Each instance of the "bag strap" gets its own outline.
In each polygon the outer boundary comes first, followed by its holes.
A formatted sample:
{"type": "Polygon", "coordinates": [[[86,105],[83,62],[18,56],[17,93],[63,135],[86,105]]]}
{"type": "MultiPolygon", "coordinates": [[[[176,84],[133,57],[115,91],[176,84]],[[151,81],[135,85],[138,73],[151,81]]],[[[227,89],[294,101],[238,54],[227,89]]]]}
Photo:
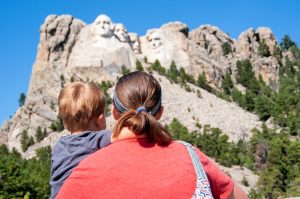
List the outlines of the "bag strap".
{"type": "Polygon", "coordinates": [[[182,144],[185,145],[188,151],[188,152],[193,164],[193,166],[195,170],[197,178],[197,184],[195,192],[192,198],[213,198],[210,187],[209,181],[206,174],[204,170],[197,154],[194,148],[191,144],[184,141],[177,141],[177,142],[182,144]]]}

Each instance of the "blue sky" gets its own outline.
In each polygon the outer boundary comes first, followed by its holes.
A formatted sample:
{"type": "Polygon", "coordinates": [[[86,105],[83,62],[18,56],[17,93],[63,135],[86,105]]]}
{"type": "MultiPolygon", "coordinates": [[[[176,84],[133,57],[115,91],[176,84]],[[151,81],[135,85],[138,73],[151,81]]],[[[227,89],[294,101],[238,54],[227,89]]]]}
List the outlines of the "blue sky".
{"type": "Polygon", "coordinates": [[[300,45],[300,1],[292,0],[254,0],[248,1],[244,0],[217,0],[213,1],[191,0],[161,0],[141,1],[128,0],[124,1],[110,0],[2,0],[0,3],[0,40],[1,44],[0,51],[0,72],[1,76],[0,81],[1,94],[0,103],[0,125],[13,114],[18,108],[18,98],[23,91],[26,95],[29,84],[32,67],[37,51],[37,47],[39,40],[39,28],[48,14],[70,14],[82,20],[87,23],[91,23],[99,14],[107,14],[115,22],[122,22],[130,32],[135,32],[140,35],[144,35],[147,29],[159,27],[163,24],[172,21],[181,21],[185,23],[189,26],[190,30],[204,24],[209,24],[217,26],[232,37],[236,39],[241,32],[251,27],[256,28],[260,26],[266,26],[271,28],[279,40],[287,33],[290,37],[300,45]]]}

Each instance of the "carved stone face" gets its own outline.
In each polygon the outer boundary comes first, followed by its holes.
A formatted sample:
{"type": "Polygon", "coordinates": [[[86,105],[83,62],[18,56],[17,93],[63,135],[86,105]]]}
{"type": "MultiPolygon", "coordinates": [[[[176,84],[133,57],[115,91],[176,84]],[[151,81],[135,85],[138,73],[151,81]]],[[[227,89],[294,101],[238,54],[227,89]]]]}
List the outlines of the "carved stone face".
{"type": "Polygon", "coordinates": [[[111,37],[113,33],[112,22],[110,18],[108,16],[104,15],[99,15],[94,22],[94,26],[93,30],[94,34],[99,35],[103,37],[111,37]]]}
{"type": "Polygon", "coordinates": [[[115,28],[114,33],[118,39],[122,42],[127,42],[128,40],[128,36],[127,31],[124,25],[119,23],[115,25],[115,28]]]}
{"type": "Polygon", "coordinates": [[[130,44],[134,52],[134,53],[138,54],[141,53],[140,41],[138,35],[135,33],[129,33],[129,36],[130,44]]]}
{"type": "Polygon", "coordinates": [[[151,33],[149,33],[151,34],[147,37],[148,41],[151,45],[153,49],[155,49],[159,48],[162,44],[161,37],[159,33],[155,31],[151,33]]]}

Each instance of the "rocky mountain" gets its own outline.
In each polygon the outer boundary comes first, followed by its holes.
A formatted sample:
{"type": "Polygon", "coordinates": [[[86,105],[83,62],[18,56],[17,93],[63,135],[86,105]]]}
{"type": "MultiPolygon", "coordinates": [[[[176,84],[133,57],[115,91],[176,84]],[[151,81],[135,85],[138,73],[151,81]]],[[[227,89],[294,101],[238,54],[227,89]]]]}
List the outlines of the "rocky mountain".
{"type": "MultiPolygon", "coordinates": [[[[178,68],[182,68],[196,78],[199,74],[204,74],[209,85],[216,89],[220,89],[226,73],[230,74],[234,82],[236,77],[236,60],[249,59],[252,63],[254,72],[275,89],[278,82],[279,63],[274,54],[279,47],[276,38],[269,28],[248,29],[239,36],[237,40],[233,39],[216,27],[209,25],[203,25],[191,32],[186,24],[179,22],[171,22],[163,25],[159,28],[148,30],[146,35],[140,37],[135,33],[128,33],[124,25],[120,23],[114,23],[107,15],[99,15],[92,24],[86,24],[80,20],[68,15],[49,15],[40,29],[40,40],[25,104],[20,108],[10,120],[5,122],[0,130],[0,142],[7,144],[10,149],[14,147],[21,152],[20,141],[20,135],[25,129],[33,138],[38,127],[45,128],[49,136],[41,142],[32,146],[23,154],[26,158],[34,155],[34,149],[44,145],[52,145],[60,134],[50,129],[50,125],[57,119],[57,95],[64,84],[75,80],[100,82],[105,81],[115,82],[118,77],[122,75],[122,68],[126,67],[131,70],[135,69],[136,60],[138,60],[146,67],[158,59],[163,67],[168,68],[173,60],[178,68]],[[267,46],[266,55],[260,56],[261,45],[267,46]]],[[[163,76],[153,73],[161,82],[164,93],[164,104],[167,110],[162,120],[163,123],[169,123],[175,116],[191,130],[195,130],[195,123],[207,124],[222,129],[234,141],[249,137],[252,129],[261,125],[256,115],[245,111],[233,103],[229,103],[202,89],[193,85],[188,85],[193,92],[187,92],[182,86],[172,83],[163,76]]],[[[108,117],[109,123],[112,127],[112,118],[108,117]]]]}
{"type": "MultiPolygon", "coordinates": [[[[110,81],[113,85],[124,69],[135,70],[137,59],[146,68],[157,60],[168,70],[173,60],[178,68],[183,68],[185,72],[196,78],[200,75],[204,75],[209,86],[217,90],[221,89],[225,75],[229,74],[238,88],[243,92],[243,87],[236,82],[237,67],[235,63],[239,60],[250,59],[255,75],[262,78],[272,89],[276,90],[278,86],[279,72],[279,60],[277,55],[279,46],[275,36],[269,28],[262,27],[255,30],[251,28],[242,33],[236,41],[218,28],[210,25],[203,25],[196,29],[190,31],[188,26],[181,22],[171,22],[163,25],[159,28],[148,30],[145,36],[140,36],[132,32],[128,33],[125,26],[120,23],[114,23],[107,15],[99,15],[92,24],[86,24],[80,20],[68,15],[49,15],[40,29],[40,41],[35,62],[33,66],[31,78],[25,104],[17,110],[15,114],[10,120],[6,121],[0,129],[0,143],[5,143],[9,149],[16,148],[26,159],[35,156],[35,150],[43,146],[53,145],[60,136],[68,132],[50,127],[57,122],[57,97],[64,84],[74,81],[92,81],[100,83],[104,81],[110,81]],[[20,142],[21,136],[25,130],[33,139],[35,143],[23,152],[20,142]],[[47,136],[42,141],[37,142],[36,133],[38,129],[43,129],[47,136]]],[[[206,125],[219,128],[229,136],[230,140],[235,141],[250,138],[252,128],[258,128],[262,125],[256,114],[247,112],[234,103],[228,102],[219,98],[215,95],[192,84],[188,84],[189,91],[183,86],[170,81],[166,77],[154,72],[154,74],[161,83],[163,91],[163,103],[166,110],[161,122],[168,125],[175,117],[192,131],[198,129],[197,124],[206,125]]],[[[232,176],[241,179],[238,169],[234,169],[232,176]]],[[[113,121],[108,113],[108,126],[113,127],[113,121]]],[[[249,183],[254,187],[258,177],[252,176],[254,180],[249,183]]],[[[113,87],[108,90],[108,94],[113,93],[113,87]]],[[[242,169],[240,173],[245,173],[242,169]]]]}

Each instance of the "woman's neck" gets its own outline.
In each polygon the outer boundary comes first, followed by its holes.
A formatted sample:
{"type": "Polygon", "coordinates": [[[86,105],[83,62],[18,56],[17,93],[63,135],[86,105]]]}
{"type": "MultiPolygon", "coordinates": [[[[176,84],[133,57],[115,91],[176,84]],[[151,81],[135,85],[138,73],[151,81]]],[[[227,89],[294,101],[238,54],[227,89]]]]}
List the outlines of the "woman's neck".
{"type": "Polygon", "coordinates": [[[117,137],[113,137],[115,136],[112,134],[111,141],[112,143],[115,142],[123,140],[134,139],[138,138],[142,138],[147,137],[143,134],[141,135],[137,135],[127,127],[123,127],[120,133],[117,137]]]}

